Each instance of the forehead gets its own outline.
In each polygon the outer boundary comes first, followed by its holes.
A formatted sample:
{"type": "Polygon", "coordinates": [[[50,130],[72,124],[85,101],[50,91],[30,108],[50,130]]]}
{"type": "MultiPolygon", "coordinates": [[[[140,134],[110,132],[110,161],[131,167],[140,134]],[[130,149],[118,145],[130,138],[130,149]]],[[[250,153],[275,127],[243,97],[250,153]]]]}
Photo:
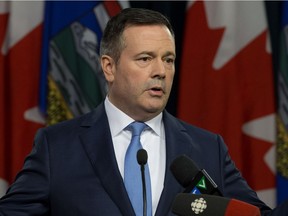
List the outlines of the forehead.
{"type": "Polygon", "coordinates": [[[175,43],[174,38],[169,30],[166,26],[162,25],[143,25],[139,26],[130,26],[125,29],[123,33],[124,43],[125,41],[126,48],[135,48],[139,46],[153,47],[154,46],[166,46],[171,48],[169,49],[175,49],[175,43]]]}

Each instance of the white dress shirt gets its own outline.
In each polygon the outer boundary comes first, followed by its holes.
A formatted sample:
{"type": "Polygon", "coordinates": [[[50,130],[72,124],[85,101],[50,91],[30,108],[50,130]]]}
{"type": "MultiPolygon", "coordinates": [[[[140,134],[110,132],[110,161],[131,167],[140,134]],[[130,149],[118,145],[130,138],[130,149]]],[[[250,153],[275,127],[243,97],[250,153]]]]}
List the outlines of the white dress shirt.
{"type": "MultiPolygon", "coordinates": [[[[154,216],[163,189],[166,163],[166,155],[165,134],[164,125],[162,119],[162,113],[157,116],[149,121],[145,122],[150,128],[142,132],[141,136],[140,141],[143,147],[147,151],[148,157],[148,163],[150,174],[151,183],[152,203],[152,211],[154,216]]],[[[110,128],[116,158],[120,172],[124,179],[124,163],[126,151],[128,147],[131,140],[131,132],[125,128],[131,123],[135,121],[134,120],[116,107],[110,102],[107,96],[104,103],[107,115],[110,128]]],[[[140,173],[140,166],[139,171],[140,173]]]]}

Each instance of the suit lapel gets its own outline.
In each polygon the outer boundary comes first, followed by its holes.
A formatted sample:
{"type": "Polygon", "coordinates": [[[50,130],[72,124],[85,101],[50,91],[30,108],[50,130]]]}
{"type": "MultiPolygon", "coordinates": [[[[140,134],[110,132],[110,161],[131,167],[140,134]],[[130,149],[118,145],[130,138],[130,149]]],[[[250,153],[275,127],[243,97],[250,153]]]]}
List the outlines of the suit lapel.
{"type": "Polygon", "coordinates": [[[82,127],[87,127],[87,129],[84,133],[80,135],[81,140],[84,147],[95,171],[102,183],[104,188],[119,208],[123,216],[124,215],[135,215],[125,188],[122,177],[119,171],[115,155],[109,126],[108,121],[104,107],[102,103],[95,111],[92,118],[87,119],[82,123],[82,127]]]}
{"type": "Polygon", "coordinates": [[[169,215],[169,212],[172,216],[171,210],[172,204],[177,194],[183,192],[182,186],[178,183],[170,170],[170,166],[174,159],[183,154],[189,155],[192,151],[191,138],[187,134],[186,129],[181,125],[177,119],[169,114],[164,110],[163,117],[164,125],[165,129],[166,143],[166,170],[165,175],[164,186],[158,206],[156,212],[156,216],[169,215]]]}

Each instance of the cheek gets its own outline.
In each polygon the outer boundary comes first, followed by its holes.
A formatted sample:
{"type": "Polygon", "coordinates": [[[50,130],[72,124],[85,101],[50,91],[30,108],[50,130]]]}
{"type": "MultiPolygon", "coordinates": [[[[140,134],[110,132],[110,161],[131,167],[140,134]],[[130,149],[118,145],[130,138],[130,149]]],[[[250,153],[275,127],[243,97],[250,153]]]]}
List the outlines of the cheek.
{"type": "Polygon", "coordinates": [[[119,68],[118,66],[117,76],[115,76],[115,82],[117,82],[117,86],[123,91],[127,91],[126,92],[127,95],[136,96],[142,94],[142,93],[145,89],[145,85],[149,77],[149,73],[145,70],[141,69],[141,71],[135,64],[131,63],[129,65],[126,61],[125,65],[123,62],[119,68]]]}
{"type": "Polygon", "coordinates": [[[124,75],[120,77],[122,78],[116,79],[115,80],[116,87],[117,85],[116,91],[120,91],[118,93],[129,95],[133,95],[137,94],[137,86],[140,86],[140,84],[138,84],[136,79],[134,77],[130,77],[127,75],[122,74],[124,75]]]}
{"type": "Polygon", "coordinates": [[[142,89],[143,83],[138,81],[140,80],[138,79],[130,79],[129,82],[128,82],[126,87],[129,92],[130,95],[133,96],[137,96],[141,94],[142,93],[142,89]]]}
{"type": "Polygon", "coordinates": [[[167,84],[171,87],[173,83],[174,75],[176,73],[172,72],[169,72],[169,74],[168,72],[166,76],[167,84]]]}

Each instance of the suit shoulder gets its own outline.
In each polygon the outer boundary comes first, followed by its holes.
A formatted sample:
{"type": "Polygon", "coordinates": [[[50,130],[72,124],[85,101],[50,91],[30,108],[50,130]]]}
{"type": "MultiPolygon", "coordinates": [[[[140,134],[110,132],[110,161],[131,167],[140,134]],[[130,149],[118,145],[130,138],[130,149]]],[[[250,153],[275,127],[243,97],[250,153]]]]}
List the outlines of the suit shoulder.
{"type": "Polygon", "coordinates": [[[84,114],[84,115],[77,117],[76,117],[72,119],[63,121],[53,125],[48,126],[44,129],[48,132],[59,131],[59,130],[63,131],[68,130],[73,128],[78,127],[88,114],[84,114]]]}
{"type": "Polygon", "coordinates": [[[214,137],[218,135],[218,134],[215,133],[206,129],[199,127],[195,125],[191,124],[179,119],[180,124],[190,132],[191,132],[201,135],[205,136],[214,137]]]}
{"type": "Polygon", "coordinates": [[[103,103],[102,103],[95,109],[87,113],[69,120],[66,120],[57,124],[46,127],[45,130],[48,132],[53,132],[61,130],[62,131],[66,131],[73,130],[77,128],[83,127],[83,128],[87,127],[91,127],[99,117],[105,114],[104,107],[103,103]]]}
{"type": "Polygon", "coordinates": [[[165,114],[165,118],[167,118],[170,123],[175,124],[175,127],[179,128],[179,129],[184,131],[186,130],[188,134],[193,134],[193,136],[201,136],[214,138],[218,136],[220,136],[219,135],[213,132],[203,128],[197,126],[189,123],[178,118],[174,116],[173,116],[167,112],[165,114]]]}
{"type": "Polygon", "coordinates": [[[97,119],[98,111],[94,110],[90,112],[74,118],[69,120],[66,120],[62,122],[49,126],[39,129],[36,135],[36,138],[44,134],[49,135],[50,138],[64,137],[75,136],[75,135],[80,133],[88,127],[91,127],[96,120],[97,119]]]}

